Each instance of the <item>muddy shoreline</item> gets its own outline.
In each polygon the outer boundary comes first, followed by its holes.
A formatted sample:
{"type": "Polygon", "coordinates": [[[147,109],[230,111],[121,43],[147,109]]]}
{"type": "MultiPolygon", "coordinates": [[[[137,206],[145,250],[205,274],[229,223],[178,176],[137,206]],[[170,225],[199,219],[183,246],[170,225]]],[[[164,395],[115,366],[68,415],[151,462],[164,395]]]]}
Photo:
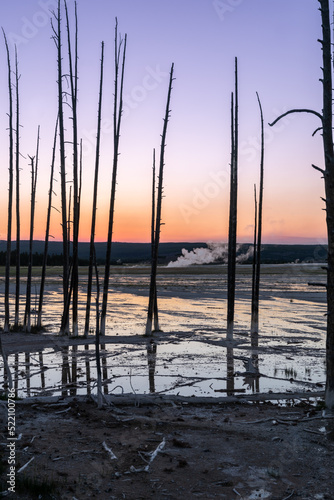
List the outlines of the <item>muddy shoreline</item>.
{"type": "MultiPolygon", "coordinates": [[[[321,408],[310,405],[307,401],[295,402],[290,406],[282,407],[268,403],[230,402],[200,403],[196,401],[153,401],[118,399],[117,403],[108,402],[101,410],[91,398],[70,398],[46,400],[40,399],[16,403],[16,428],[20,438],[16,443],[16,470],[26,466],[16,477],[16,499],[42,498],[59,499],[87,498],[138,499],[220,498],[252,500],[262,498],[277,500],[288,499],[332,499],[334,480],[330,472],[334,456],[334,415],[325,413],[321,408]]],[[[5,448],[7,429],[2,427],[1,435],[2,469],[2,491],[6,492],[5,475],[7,452],[5,448]]],[[[0,411],[5,418],[6,402],[1,402],[0,411]]]]}

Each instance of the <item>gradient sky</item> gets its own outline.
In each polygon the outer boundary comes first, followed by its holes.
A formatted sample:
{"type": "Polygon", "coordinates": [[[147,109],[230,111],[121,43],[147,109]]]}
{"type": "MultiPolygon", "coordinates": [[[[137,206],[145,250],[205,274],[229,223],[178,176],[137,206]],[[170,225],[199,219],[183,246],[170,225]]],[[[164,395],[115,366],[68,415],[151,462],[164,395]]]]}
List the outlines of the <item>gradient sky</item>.
{"type": "MultiPolygon", "coordinates": [[[[84,142],[81,240],[89,241],[90,231],[101,41],[105,41],[105,68],[100,175],[96,240],[106,240],[112,163],[112,132],[114,21],[117,15],[120,32],[128,36],[124,94],[125,104],[121,133],[118,183],[115,212],[114,241],[150,241],[152,149],[156,148],[158,159],[170,68],[173,61],[175,68],[165,162],[162,241],[226,241],[228,220],[230,141],[230,97],[234,82],[234,57],[238,56],[239,74],[239,142],[238,241],[249,242],[253,239],[254,207],[253,188],[259,177],[259,153],[260,121],[256,90],[260,95],[266,124],[290,108],[306,107],[321,111],[322,102],[320,45],[316,40],[322,36],[318,0],[121,0],[78,0],[79,43],[79,135],[84,142]]],[[[37,127],[41,127],[40,161],[38,174],[35,239],[44,239],[53,131],[57,109],[57,75],[56,50],[52,40],[48,11],[56,6],[56,0],[13,0],[0,3],[1,24],[7,34],[13,59],[13,44],[17,43],[20,75],[21,126],[21,177],[22,239],[29,238],[30,169],[27,155],[35,155],[37,127]]],[[[325,213],[323,209],[323,180],[310,164],[323,165],[321,136],[311,134],[320,125],[315,115],[289,115],[273,129],[266,126],[263,242],[316,242],[320,244],[326,241],[325,213]]],[[[0,77],[1,204],[0,239],[6,239],[8,159],[8,90],[5,46],[1,42],[0,57],[2,70],[0,77]]],[[[57,239],[61,238],[60,214],[53,210],[51,234],[57,239]]],[[[59,154],[57,154],[54,207],[60,208],[59,154]]],[[[72,178],[71,150],[68,145],[67,158],[68,181],[72,178]]],[[[71,122],[67,120],[67,139],[71,141],[71,122]]],[[[73,20],[74,1],[68,0],[70,15],[73,20]]]]}

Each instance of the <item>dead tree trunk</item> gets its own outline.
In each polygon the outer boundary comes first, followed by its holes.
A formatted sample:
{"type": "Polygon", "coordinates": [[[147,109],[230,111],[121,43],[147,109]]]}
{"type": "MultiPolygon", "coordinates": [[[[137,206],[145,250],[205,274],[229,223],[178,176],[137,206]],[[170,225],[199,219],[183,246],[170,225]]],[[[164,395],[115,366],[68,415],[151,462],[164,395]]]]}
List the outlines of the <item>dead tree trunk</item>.
{"type": "MultiPolygon", "coordinates": [[[[64,110],[63,112],[63,86],[62,81],[63,77],[62,70],[62,48],[61,25],[60,0],[58,0],[57,14],[53,13],[57,24],[57,28],[52,27],[54,33],[53,37],[57,50],[58,88],[58,108],[59,130],[60,160],[61,192],[62,235],[63,251],[63,302],[64,306],[63,317],[68,299],[69,287],[69,261],[68,248],[67,225],[66,183],[65,144],[64,110]]],[[[62,320],[61,333],[68,335],[69,331],[68,319],[65,323],[62,320]]]]}
{"type": "Polygon", "coordinates": [[[323,88],[323,109],[322,114],[311,109],[292,109],[281,115],[270,124],[271,126],[287,115],[293,113],[311,113],[318,117],[321,121],[321,125],[315,132],[322,130],[325,169],[312,165],[317,170],[323,175],[325,188],[326,217],[328,241],[327,270],[327,327],[326,350],[326,379],[325,402],[327,407],[333,409],[334,407],[334,194],[334,163],[333,140],[332,124],[333,120],[332,111],[332,102],[333,98],[332,83],[331,27],[330,22],[329,4],[328,0],[318,0],[320,4],[321,17],[322,23],[322,41],[321,39],[323,66],[322,64],[323,78],[321,79],[323,88]]]}
{"type": "MultiPolygon", "coordinates": [[[[155,149],[153,149],[153,164],[152,187],[152,206],[151,229],[151,262],[153,259],[154,252],[155,230],[155,149]]],[[[155,290],[154,305],[153,309],[154,327],[154,331],[160,331],[159,324],[158,315],[157,294],[157,290],[155,290]]]]}
{"type": "Polygon", "coordinates": [[[96,216],[97,202],[98,180],[99,167],[100,153],[101,122],[102,101],[103,81],[104,48],[104,42],[102,42],[101,49],[101,59],[100,82],[99,94],[98,109],[97,131],[96,152],[95,163],[94,186],[93,196],[92,217],[91,227],[90,246],[88,277],[87,294],[86,313],[84,334],[87,336],[89,332],[90,309],[93,275],[94,253],[94,247],[96,216]]]}
{"type": "Polygon", "coordinates": [[[259,204],[258,209],[258,218],[257,241],[256,248],[254,247],[255,272],[254,289],[254,294],[252,298],[251,328],[251,343],[252,347],[257,347],[258,345],[259,312],[259,299],[260,277],[261,253],[262,227],[262,217],[263,195],[264,160],[264,125],[262,108],[258,93],[257,97],[260,110],[261,126],[261,147],[260,170],[259,204]]]}
{"type": "Polygon", "coordinates": [[[8,196],[8,211],[7,234],[6,262],[5,281],[5,311],[4,332],[9,332],[10,313],[9,310],[9,296],[10,274],[11,243],[12,221],[13,186],[13,166],[14,162],[13,155],[13,147],[14,143],[13,136],[13,95],[12,91],[11,68],[9,49],[6,36],[3,29],[3,33],[7,54],[8,76],[9,108],[8,118],[9,116],[9,173],[8,196]]]}
{"type": "Polygon", "coordinates": [[[105,335],[106,318],[108,295],[110,268],[110,262],[114,214],[116,187],[117,170],[118,164],[119,148],[120,130],[123,105],[123,93],[124,73],[126,49],[127,36],[125,33],[122,64],[120,83],[119,81],[119,65],[123,40],[118,41],[118,23],[116,17],[115,32],[115,73],[114,96],[114,110],[113,114],[114,128],[114,142],[113,165],[111,191],[109,213],[108,233],[107,242],[106,256],[104,280],[101,319],[101,326],[100,331],[101,335],[105,335]],[[120,88],[118,92],[118,89],[119,82],[120,84],[120,88]]]}
{"type": "Polygon", "coordinates": [[[94,245],[93,252],[93,256],[94,264],[96,279],[96,321],[95,344],[96,363],[97,369],[97,394],[98,408],[101,408],[103,399],[102,388],[101,363],[100,349],[99,336],[100,336],[99,327],[100,322],[99,317],[99,295],[100,291],[98,270],[97,265],[96,258],[95,247],[94,245]]]}
{"type": "Polygon", "coordinates": [[[325,398],[326,406],[332,409],[334,408],[334,164],[332,120],[332,105],[333,101],[331,55],[331,31],[328,0],[320,0],[322,23],[322,32],[323,38],[322,42],[323,56],[323,103],[322,128],[325,162],[325,170],[324,174],[325,184],[326,208],[326,214],[328,241],[328,250],[327,289],[327,328],[326,351],[326,387],[325,398]]]}
{"type": "Polygon", "coordinates": [[[38,311],[37,327],[39,330],[42,326],[42,311],[44,294],[46,271],[48,252],[48,247],[50,231],[51,212],[52,206],[53,183],[54,173],[54,166],[55,160],[56,146],[58,123],[58,118],[57,116],[55,131],[53,146],[51,166],[50,181],[48,200],[47,218],[46,225],[45,239],[41,280],[38,311]]]}
{"type": "Polygon", "coordinates": [[[157,268],[159,247],[161,226],[161,213],[163,190],[163,180],[164,158],[166,143],[166,137],[168,121],[170,116],[170,101],[173,79],[174,63],[171,67],[167,101],[161,143],[160,155],[159,176],[158,188],[157,205],[156,219],[154,241],[154,248],[151,269],[151,273],[149,297],[148,311],[145,335],[148,336],[152,334],[152,323],[154,304],[156,297],[156,284],[157,268]]]}
{"type": "Polygon", "coordinates": [[[27,286],[26,295],[26,302],[24,320],[24,330],[30,334],[31,328],[31,295],[32,273],[33,244],[34,219],[35,211],[36,188],[37,182],[38,163],[39,147],[39,132],[40,128],[38,127],[37,145],[36,152],[36,157],[29,156],[31,163],[31,201],[30,224],[29,251],[28,264],[27,286]]]}
{"type": "Polygon", "coordinates": [[[235,297],[235,283],[236,265],[237,211],[237,198],[238,176],[238,85],[237,62],[237,58],[235,58],[235,88],[234,103],[233,100],[233,96],[232,94],[231,113],[231,166],[230,189],[230,203],[229,226],[228,249],[228,295],[227,318],[227,340],[233,340],[234,319],[235,297]]]}
{"type": "Polygon", "coordinates": [[[254,204],[255,208],[254,213],[254,233],[253,248],[253,252],[252,273],[252,310],[253,308],[255,294],[255,290],[256,270],[256,256],[257,234],[257,201],[256,190],[256,186],[254,183],[254,204]]]}
{"type": "Polygon", "coordinates": [[[78,246],[79,224],[79,214],[78,171],[78,137],[77,114],[77,93],[78,71],[77,67],[78,57],[78,49],[77,51],[78,42],[77,2],[75,2],[75,36],[74,59],[74,66],[73,64],[71,46],[71,38],[67,5],[66,0],[64,1],[66,17],[68,44],[69,68],[69,73],[71,96],[72,119],[73,141],[73,246],[72,269],[72,280],[73,296],[72,307],[73,311],[72,326],[72,332],[75,337],[78,333],[78,246]]]}
{"type": "Polygon", "coordinates": [[[15,44],[15,71],[16,93],[16,168],[15,166],[16,174],[16,281],[15,302],[15,306],[14,327],[17,328],[19,324],[19,314],[20,292],[20,160],[20,134],[19,111],[19,82],[18,65],[17,48],[15,44]]]}

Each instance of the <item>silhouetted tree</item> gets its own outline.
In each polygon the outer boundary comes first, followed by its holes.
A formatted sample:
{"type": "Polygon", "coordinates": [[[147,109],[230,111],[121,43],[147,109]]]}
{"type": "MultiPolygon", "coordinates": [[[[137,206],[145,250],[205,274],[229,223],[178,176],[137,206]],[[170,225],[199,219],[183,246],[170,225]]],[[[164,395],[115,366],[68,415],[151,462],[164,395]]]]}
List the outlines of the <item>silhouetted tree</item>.
{"type": "Polygon", "coordinates": [[[254,183],[254,208],[255,206],[254,215],[254,232],[253,247],[253,251],[252,272],[252,308],[253,306],[254,298],[255,294],[255,290],[256,268],[256,257],[257,235],[257,199],[256,190],[256,186],[254,183]]]}
{"type": "Polygon", "coordinates": [[[231,99],[231,163],[230,186],[230,198],[229,221],[228,252],[228,281],[227,285],[228,289],[227,322],[227,340],[233,340],[234,319],[235,297],[235,282],[236,266],[237,210],[238,167],[238,83],[237,58],[235,58],[235,92],[231,99]]]}
{"type": "Polygon", "coordinates": [[[31,330],[31,293],[32,271],[32,259],[34,222],[35,210],[36,189],[37,181],[38,166],[39,144],[39,136],[40,126],[38,129],[36,155],[35,157],[29,156],[31,163],[31,198],[30,221],[29,253],[28,273],[27,278],[26,301],[24,320],[24,327],[25,331],[29,333],[31,330]]]}
{"type": "Polygon", "coordinates": [[[78,129],[77,120],[78,68],[78,33],[77,10],[77,2],[75,2],[75,31],[74,54],[74,64],[73,61],[71,47],[70,25],[66,0],[64,0],[66,18],[68,45],[69,69],[70,91],[72,115],[73,147],[73,246],[72,273],[71,284],[73,296],[73,324],[72,331],[73,335],[78,335],[78,246],[79,224],[79,199],[78,170],[79,161],[78,154],[78,129]]]}
{"type": "Polygon", "coordinates": [[[124,73],[127,37],[125,33],[124,42],[123,55],[121,71],[121,77],[119,74],[119,70],[121,54],[121,49],[123,44],[123,40],[118,41],[118,23],[116,17],[115,28],[115,71],[114,94],[113,128],[113,143],[114,141],[112,180],[109,212],[108,235],[107,239],[106,258],[104,280],[101,319],[101,325],[100,334],[105,335],[106,313],[107,309],[108,293],[110,269],[110,262],[114,214],[117,172],[119,151],[120,130],[123,105],[123,93],[124,73]],[[118,88],[120,84],[120,90],[118,88]]]}
{"type": "MultiPolygon", "coordinates": [[[[64,121],[63,98],[63,82],[62,59],[62,44],[61,21],[61,17],[60,0],[58,0],[58,5],[57,12],[52,12],[56,22],[56,28],[52,25],[53,37],[57,50],[57,62],[58,106],[59,134],[60,160],[61,194],[61,207],[63,251],[63,300],[64,306],[63,317],[66,312],[66,307],[68,299],[69,287],[69,262],[68,245],[67,222],[66,183],[66,166],[65,161],[66,157],[65,150],[65,130],[64,121]]],[[[64,323],[62,319],[61,333],[68,334],[69,330],[68,320],[64,323]]]]}
{"type": "MultiPolygon", "coordinates": [[[[152,187],[152,205],[151,228],[151,259],[153,260],[154,251],[155,231],[155,149],[153,149],[153,164],[152,187]]],[[[157,290],[155,290],[155,294],[153,311],[154,325],[154,330],[159,331],[158,309],[157,300],[157,290]]]]}
{"type": "Polygon", "coordinates": [[[14,327],[18,328],[19,322],[19,314],[20,292],[20,132],[19,113],[20,109],[19,102],[19,81],[20,77],[18,71],[18,65],[17,48],[15,44],[15,78],[16,100],[16,147],[15,167],[16,175],[16,277],[15,306],[14,327]]]}
{"type": "Polygon", "coordinates": [[[52,154],[51,166],[50,181],[48,199],[47,219],[46,224],[45,240],[44,249],[42,269],[38,309],[37,326],[40,329],[42,325],[42,311],[44,294],[46,271],[47,262],[48,254],[48,247],[50,231],[51,212],[52,206],[53,185],[54,175],[54,168],[56,149],[57,132],[58,124],[58,118],[57,116],[54,138],[52,154]]]}
{"type": "Polygon", "coordinates": [[[95,343],[96,364],[97,368],[97,400],[99,409],[102,405],[103,396],[102,393],[102,386],[101,365],[100,351],[99,336],[100,336],[99,327],[100,322],[99,317],[99,295],[100,291],[98,270],[97,266],[96,259],[95,247],[94,246],[93,255],[94,264],[96,279],[96,320],[95,343]]]}
{"type": "Polygon", "coordinates": [[[102,101],[103,81],[104,48],[104,42],[102,42],[101,49],[101,58],[100,81],[99,91],[98,110],[97,131],[96,152],[95,163],[94,186],[93,196],[92,217],[91,225],[90,248],[88,276],[87,294],[86,313],[84,334],[87,336],[89,332],[89,326],[90,312],[91,298],[93,275],[93,268],[95,248],[94,245],[95,233],[96,217],[97,201],[98,179],[99,168],[100,152],[101,122],[102,101]]]}
{"type": "Polygon", "coordinates": [[[9,309],[9,295],[10,273],[11,242],[12,222],[13,185],[14,154],[13,156],[14,140],[13,115],[13,93],[12,89],[11,66],[9,49],[7,39],[4,30],[2,29],[4,38],[7,56],[8,78],[9,111],[8,115],[9,119],[9,173],[8,196],[8,210],[7,233],[6,267],[5,276],[5,310],[4,333],[9,331],[10,314],[9,309]]]}
{"type": "Polygon", "coordinates": [[[322,80],[323,94],[323,108],[321,113],[311,109],[293,109],[286,112],[279,116],[270,124],[271,126],[287,115],[293,113],[309,113],[315,115],[320,119],[321,123],[320,127],[316,129],[315,133],[320,130],[322,131],[324,154],[325,169],[312,165],[316,170],[320,171],[324,178],[325,192],[326,216],[328,243],[327,266],[327,327],[326,350],[326,379],[325,402],[327,407],[333,409],[334,407],[334,194],[334,166],[333,133],[332,127],[333,119],[332,63],[331,44],[331,26],[328,0],[318,0],[320,4],[321,17],[322,23],[322,40],[319,40],[322,47],[322,54],[323,64],[322,68],[323,76],[322,80]]]}
{"type": "Polygon", "coordinates": [[[259,312],[259,298],[260,276],[261,252],[262,228],[262,217],[263,195],[264,158],[264,128],[262,106],[257,92],[257,97],[260,111],[261,125],[261,147],[260,170],[259,204],[258,209],[258,217],[257,240],[256,246],[254,246],[254,257],[255,266],[254,287],[252,299],[251,324],[251,341],[252,347],[257,347],[258,345],[259,312]]]}
{"type": "Polygon", "coordinates": [[[157,200],[156,222],[155,226],[154,247],[151,268],[150,288],[149,295],[149,301],[147,318],[145,335],[150,336],[152,333],[152,322],[154,306],[154,303],[156,299],[156,285],[157,267],[159,247],[161,226],[161,213],[163,190],[163,180],[164,158],[166,143],[166,137],[168,121],[170,116],[170,101],[173,78],[174,64],[172,64],[170,74],[169,84],[164,122],[161,142],[160,155],[159,176],[157,200]]]}

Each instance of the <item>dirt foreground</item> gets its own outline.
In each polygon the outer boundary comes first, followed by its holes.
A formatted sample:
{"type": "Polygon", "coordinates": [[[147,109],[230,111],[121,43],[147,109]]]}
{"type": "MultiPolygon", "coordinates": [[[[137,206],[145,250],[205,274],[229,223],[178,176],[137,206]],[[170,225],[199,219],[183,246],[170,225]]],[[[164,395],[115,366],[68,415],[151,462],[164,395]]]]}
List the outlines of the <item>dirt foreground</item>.
{"type": "Polygon", "coordinates": [[[1,401],[1,452],[2,456],[1,479],[1,495],[16,499],[87,499],[190,499],[194,498],[259,499],[333,499],[334,479],[332,472],[334,455],[334,416],[304,401],[292,406],[281,407],[271,403],[231,403],[218,401],[208,404],[162,398],[144,397],[140,400],[121,396],[99,410],[92,398],[44,398],[15,402],[17,440],[15,444],[15,493],[8,493],[9,457],[7,419],[7,401],[1,401]]]}

